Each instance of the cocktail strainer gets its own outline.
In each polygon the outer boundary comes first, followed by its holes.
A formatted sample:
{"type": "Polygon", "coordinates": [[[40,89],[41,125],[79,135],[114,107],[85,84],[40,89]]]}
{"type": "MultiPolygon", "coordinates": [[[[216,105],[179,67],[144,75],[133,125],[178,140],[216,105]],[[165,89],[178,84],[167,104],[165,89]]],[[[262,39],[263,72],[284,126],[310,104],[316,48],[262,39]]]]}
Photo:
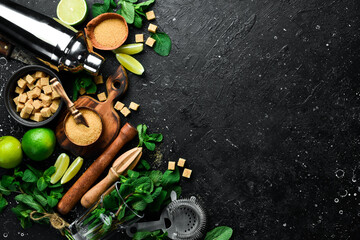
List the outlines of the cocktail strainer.
{"type": "Polygon", "coordinates": [[[136,223],[128,227],[126,233],[131,237],[138,231],[152,231],[160,229],[168,233],[168,238],[176,240],[193,240],[202,238],[206,223],[206,218],[205,211],[193,195],[190,199],[177,199],[176,193],[173,190],[171,193],[171,198],[172,202],[164,209],[158,221],[136,223]]]}

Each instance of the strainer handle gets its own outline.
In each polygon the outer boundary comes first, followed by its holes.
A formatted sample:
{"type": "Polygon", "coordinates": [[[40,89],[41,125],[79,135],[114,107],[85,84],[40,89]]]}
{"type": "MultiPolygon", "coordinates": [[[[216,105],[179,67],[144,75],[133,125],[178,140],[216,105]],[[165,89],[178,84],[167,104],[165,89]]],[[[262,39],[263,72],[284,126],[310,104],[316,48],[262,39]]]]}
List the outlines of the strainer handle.
{"type": "Polygon", "coordinates": [[[160,229],[166,229],[165,221],[162,217],[161,219],[157,221],[153,221],[137,223],[130,225],[126,230],[126,232],[129,237],[133,237],[134,233],[138,231],[154,231],[160,229]]]}

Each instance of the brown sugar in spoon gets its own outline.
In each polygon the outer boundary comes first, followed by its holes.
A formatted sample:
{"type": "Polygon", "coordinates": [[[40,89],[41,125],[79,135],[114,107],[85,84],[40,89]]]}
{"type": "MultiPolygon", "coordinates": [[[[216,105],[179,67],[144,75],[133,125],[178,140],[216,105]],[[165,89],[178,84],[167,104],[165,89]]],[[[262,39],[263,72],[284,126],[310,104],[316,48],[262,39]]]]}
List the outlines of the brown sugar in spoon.
{"type": "Polygon", "coordinates": [[[55,89],[65,102],[68,108],[75,120],[76,124],[82,124],[86,126],[86,127],[90,127],[89,126],[86,120],[79,110],[77,109],[76,108],[74,104],[69,98],[64,89],[61,83],[55,78],[54,78],[50,80],[50,82],[53,88],[55,89]]]}

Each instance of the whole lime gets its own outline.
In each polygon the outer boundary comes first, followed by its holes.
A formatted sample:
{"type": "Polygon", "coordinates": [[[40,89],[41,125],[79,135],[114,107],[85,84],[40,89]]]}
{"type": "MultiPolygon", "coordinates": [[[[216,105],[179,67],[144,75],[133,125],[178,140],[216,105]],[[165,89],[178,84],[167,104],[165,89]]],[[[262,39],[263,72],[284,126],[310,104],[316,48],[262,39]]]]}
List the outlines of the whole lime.
{"type": "Polygon", "coordinates": [[[22,148],[25,154],[31,159],[35,161],[41,161],[47,159],[53,152],[55,147],[56,141],[55,135],[53,131],[51,129],[47,128],[33,128],[35,129],[28,130],[24,135],[22,141],[22,148]]]}
{"type": "Polygon", "coordinates": [[[23,154],[21,148],[21,144],[19,140],[14,137],[10,136],[2,136],[4,137],[0,137],[0,167],[8,169],[13,168],[19,165],[21,162],[23,158],[23,154]]]}

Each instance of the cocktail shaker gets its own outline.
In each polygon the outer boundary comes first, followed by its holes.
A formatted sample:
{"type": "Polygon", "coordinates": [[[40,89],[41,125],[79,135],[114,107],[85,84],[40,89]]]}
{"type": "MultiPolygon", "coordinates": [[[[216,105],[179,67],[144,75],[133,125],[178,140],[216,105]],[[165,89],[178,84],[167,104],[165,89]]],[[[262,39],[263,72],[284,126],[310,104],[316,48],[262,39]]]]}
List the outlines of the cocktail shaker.
{"type": "Polygon", "coordinates": [[[92,51],[91,43],[87,40],[82,31],[76,33],[51,18],[13,2],[6,0],[0,0],[0,35],[7,39],[12,43],[20,46],[32,54],[45,64],[58,71],[65,70],[73,72],[77,72],[84,69],[96,76],[105,58],[92,51]]]}

